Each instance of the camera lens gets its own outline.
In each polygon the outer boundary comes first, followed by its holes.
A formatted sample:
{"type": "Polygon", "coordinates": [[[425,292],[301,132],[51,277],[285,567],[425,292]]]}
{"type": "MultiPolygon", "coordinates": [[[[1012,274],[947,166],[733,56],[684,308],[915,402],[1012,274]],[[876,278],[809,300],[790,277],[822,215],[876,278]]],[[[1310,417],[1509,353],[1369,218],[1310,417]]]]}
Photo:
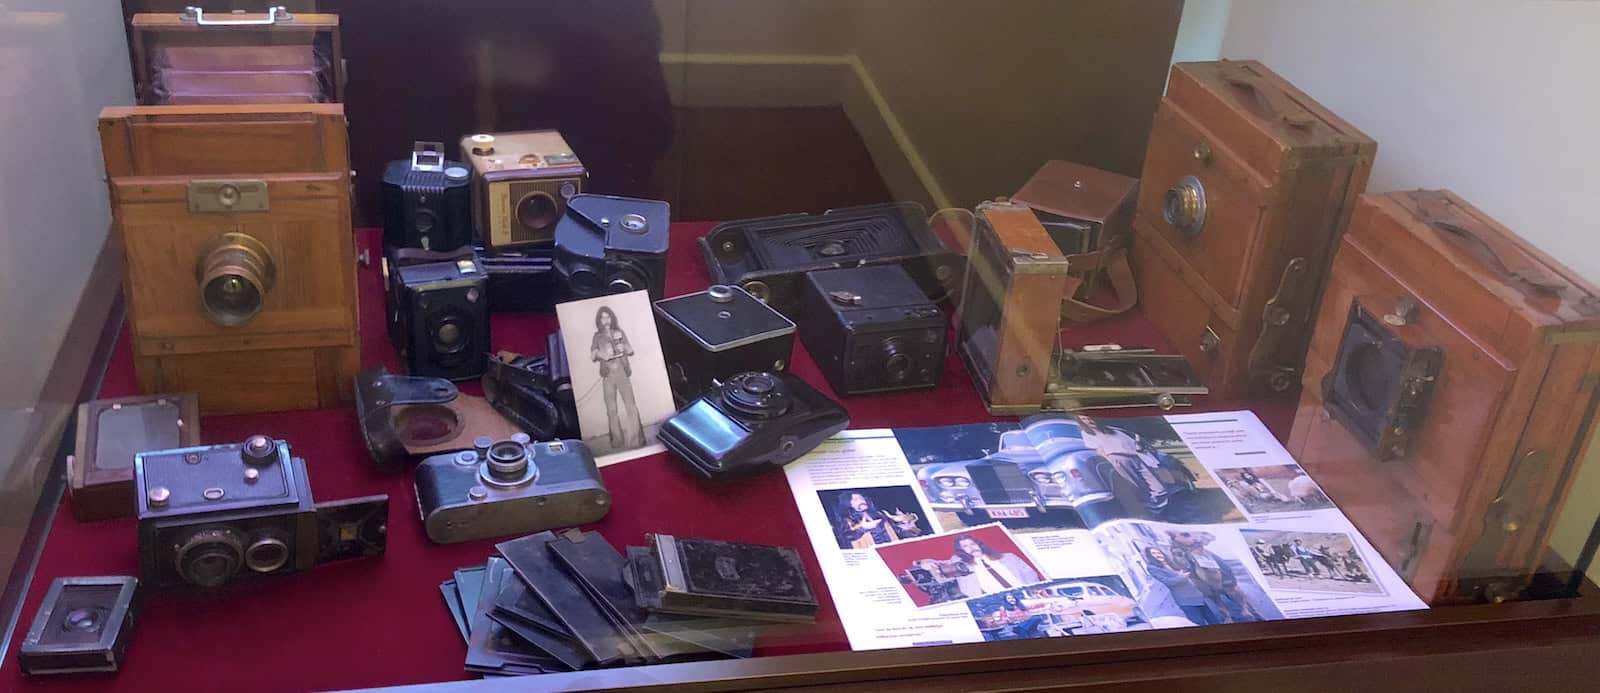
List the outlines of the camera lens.
{"type": "Polygon", "coordinates": [[[180,577],[199,587],[216,587],[225,583],[237,573],[242,561],[243,547],[238,533],[230,528],[213,528],[197,531],[181,544],[176,553],[176,564],[180,577]]]}
{"type": "Polygon", "coordinates": [[[888,377],[891,382],[902,382],[909,377],[913,364],[911,356],[905,352],[902,340],[896,336],[885,340],[882,345],[882,349],[885,356],[884,366],[888,377]]]}
{"type": "Polygon", "coordinates": [[[528,464],[526,447],[522,444],[515,441],[499,441],[492,445],[489,450],[487,463],[490,474],[495,478],[504,481],[511,481],[519,479],[524,475],[528,464]]]}
{"type": "Polygon", "coordinates": [[[788,409],[788,393],[782,381],[774,375],[767,373],[750,372],[737,375],[730,379],[723,389],[724,402],[734,410],[753,417],[768,418],[783,415],[788,409]]]}
{"type": "Polygon", "coordinates": [[[278,538],[270,536],[263,536],[257,538],[245,551],[245,565],[255,572],[262,573],[268,573],[277,570],[287,563],[290,555],[289,550],[285,542],[278,538]]]}
{"type": "Polygon", "coordinates": [[[262,308],[265,295],[272,287],[275,275],[275,264],[267,248],[254,237],[240,233],[225,233],[212,244],[198,260],[196,274],[200,289],[202,307],[209,320],[226,327],[237,326],[253,318],[262,308]]]}
{"type": "Polygon", "coordinates": [[[86,607],[75,609],[68,613],[63,624],[68,629],[84,632],[93,633],[99,632],[103,626],[104,611],[97,608],[86,607]]]}
{"type": "Polygon", "coordinates": [[[534,191],[523,196],[517,203],[515,209],[515,216],[518,223],[527,230],[534,231],[543,231],[549,228],[556,222],[559,215],[560,207],[556,199],[548,193],[543,191],[534,191]]]}
{"type": "Polygon", "coordinates": [[[415,215],[413,225],[416,232],[424,235],[430,233],[435,227],[437,223],[437,218],[431,210],[418,210],[415,215]]]}
{"type": "Polygon", "coordinates": [[[635,263],[623,261],[617,264],[613,270],[613,275],[608,284],[609,293],[625,293],[647,288],[648,285],[645,274],[635,263]]]}

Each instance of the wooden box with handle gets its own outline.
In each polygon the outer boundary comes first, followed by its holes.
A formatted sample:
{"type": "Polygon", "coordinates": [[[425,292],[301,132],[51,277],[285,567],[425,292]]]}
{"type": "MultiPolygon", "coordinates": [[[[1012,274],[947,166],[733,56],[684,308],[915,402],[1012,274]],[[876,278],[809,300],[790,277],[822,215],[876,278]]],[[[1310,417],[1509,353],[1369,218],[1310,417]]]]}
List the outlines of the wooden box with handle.
{"type": "Polygon", "coordinates": [[[1361,195],[1335,258],[1317,317],[1289,450],[1388,561],[1431,603],[1513,599],[1538,566],[1593,431],[1600,371],[1600,296],[1594,287],[1446,190],[1361,195]]]}
{"type": "Polygon", "coordinates": [[[352,377],[359,365],[355,244],[350,219],[350,177],[344,109],[338,104],[296,105],[158,106],[112,107],[102,111],[99,124],[117,238],[125,257],[124,293],[128,302],[137,375],[142,393],[189,391],[198,393],[202,415],[329,407],[352,397],[352,377]]]}
{"type": "Polygon", "coordinates": [[[1141,309],[1190,362],[1214,396],[1229,398],[1291,390],[1298,381],[1313,313],[1332,253],[1355,196],[1364,191],[1377,144],[1261,64],[1250,60],[1174,64],[1166,93],[1155,116],[1142,173],[1134,220],[1133,260],[1141,309]]]}

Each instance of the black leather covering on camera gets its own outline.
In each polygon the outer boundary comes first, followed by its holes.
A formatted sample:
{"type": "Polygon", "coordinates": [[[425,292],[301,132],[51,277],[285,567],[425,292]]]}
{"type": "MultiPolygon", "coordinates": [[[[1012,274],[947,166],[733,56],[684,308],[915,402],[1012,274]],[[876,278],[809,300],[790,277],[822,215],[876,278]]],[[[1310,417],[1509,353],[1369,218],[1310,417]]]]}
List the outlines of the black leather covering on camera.
{"type": "Polygon", "coordinates": [[[843,407],[791,373],[749,372],[739,374],[691,403],[661,425],[658,440],[704,478],[719,479],[745,476],[789,463],[848,426],[848,416],[843,407]]]}

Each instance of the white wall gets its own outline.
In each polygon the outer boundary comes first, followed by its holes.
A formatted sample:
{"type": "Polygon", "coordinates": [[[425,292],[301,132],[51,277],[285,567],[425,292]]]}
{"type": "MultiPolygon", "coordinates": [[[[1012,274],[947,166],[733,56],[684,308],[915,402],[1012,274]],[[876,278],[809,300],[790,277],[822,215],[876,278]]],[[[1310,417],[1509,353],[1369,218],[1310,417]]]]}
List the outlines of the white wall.
{"type": "MultiPolygon", "coordinates": [[[[1417,188],[1449,188],[1596,283],[1600,283],[1600,229],[1595,211],[1600,192],[1600,2],[1549,0],[1320,0],[1311,3],[1270,0],[1190,0],[1178,36],[1184,59],[1258,58],[1379,142],[1378,156],[1368,188],[1378,191],[1417,188]],[[1205,47],[1219,44],[1221,48],[1208,56],[1205,47]]],[[[1600,447],[1593,445],[1551,543],[1571,560],[1600,510],[1600,447]]]]}

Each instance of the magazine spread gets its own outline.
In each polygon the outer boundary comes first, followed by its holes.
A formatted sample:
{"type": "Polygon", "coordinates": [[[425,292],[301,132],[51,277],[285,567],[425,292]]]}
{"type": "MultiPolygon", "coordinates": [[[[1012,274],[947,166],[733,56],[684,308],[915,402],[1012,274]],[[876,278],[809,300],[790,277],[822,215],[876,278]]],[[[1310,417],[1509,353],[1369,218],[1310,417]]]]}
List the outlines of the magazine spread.
{"type": "Polygon", "coordinates": [[[1427,608],[1251,413],[1241,411],[1117,419],[1048,415],[1014,423],[845,431],[785,470],[852,648],[858,650],[1068,635],[1427,608]]]}

